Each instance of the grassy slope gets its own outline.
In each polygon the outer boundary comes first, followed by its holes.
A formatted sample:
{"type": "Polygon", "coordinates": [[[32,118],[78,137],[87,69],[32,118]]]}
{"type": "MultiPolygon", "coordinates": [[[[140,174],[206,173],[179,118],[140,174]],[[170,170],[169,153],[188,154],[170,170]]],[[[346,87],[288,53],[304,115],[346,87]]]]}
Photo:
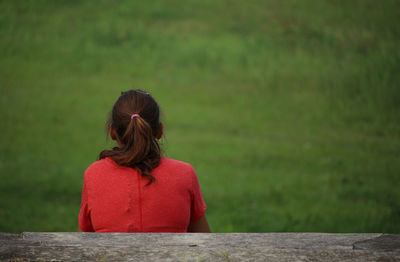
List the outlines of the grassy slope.
{"type": "Polygon", "coordinates": [[[103,125],[106,115],[121,90],[132,88],[143,88],[152,92],[165,110],[166,138],[163,142],[167,156],[190,162],[197,170],[208,207],[208,217],[214,232],[255,231],[400,232],[399,174],[400,166],[400,95],[399,86],[400,52],[399,5],[396,1],[300,1],[187,1],[184,5],[177,1],[121,1],[117,4],[110,1],[33,1],[27,2],[9,1],[0,3],[0,113],[2,132],[0,140],[0,231],[75,231],[83,171],[95,159],[98,152],[105,147],[103,125]]]}

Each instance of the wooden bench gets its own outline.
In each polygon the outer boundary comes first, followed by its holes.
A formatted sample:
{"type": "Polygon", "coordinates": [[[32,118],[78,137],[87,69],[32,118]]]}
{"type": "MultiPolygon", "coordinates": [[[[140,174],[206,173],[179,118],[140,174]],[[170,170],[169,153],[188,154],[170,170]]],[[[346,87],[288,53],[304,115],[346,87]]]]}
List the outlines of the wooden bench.
{"type": "Polygon", "coordinates": [[[134,233],[130,234],[120,233],[103,234],[99,233],[52,233],[26,232],[21,234],[0,233],[0,261],[7,261],[189,261],[313,261],[400,261],[400,235],[388,234],[338,234],[316,233],[230,233],[210,234],[134,233]]]}

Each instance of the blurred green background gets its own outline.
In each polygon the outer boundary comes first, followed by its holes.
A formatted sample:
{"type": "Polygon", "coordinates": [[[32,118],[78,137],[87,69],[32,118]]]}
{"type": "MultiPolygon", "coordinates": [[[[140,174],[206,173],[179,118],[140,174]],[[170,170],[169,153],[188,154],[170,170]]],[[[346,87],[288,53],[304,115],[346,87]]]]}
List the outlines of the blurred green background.
{"type": "Polygon", "coordinates": [[[111,1],[0,1],[0,231],[9,232],[35,231],[76,231],[84,169],[94,161],[101,150],[113,145],[105,141],[104,124],[109,111],[122,90],[140,88],[150,91],[161,104],[166,136],[163,140],[164,155],[191,163],[197,171],[208,208],[207,217],[214,232],[320,231],[327,232],[385,232],[400,233],[400,2],[396,0],[335,0],[269,0],[111,1]]]}

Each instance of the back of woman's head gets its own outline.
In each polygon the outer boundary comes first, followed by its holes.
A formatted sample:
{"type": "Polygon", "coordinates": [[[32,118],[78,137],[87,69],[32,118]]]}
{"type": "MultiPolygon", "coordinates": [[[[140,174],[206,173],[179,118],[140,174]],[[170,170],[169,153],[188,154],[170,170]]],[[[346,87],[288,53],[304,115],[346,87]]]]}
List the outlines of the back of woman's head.
{"type": "Polygon", "coordinates": [[[131,90],[123,92],[114,105],[109,119],[107,125],[107,129],[110,130],[110,134],[118,142],[119,146],[110,150],[105,150],[100,153],[99,158],[101,159],[109,157],[115,161],[119,165],[135,168],[139,171],[141,175],[149,179],[149,184],[154,181],[154,177],[151,175],[151,171],[158,166],[161,160],[161,154],[159,145],[157,139],[161,132],[160,119],[160,110],[158,104],[150,94],[140,90],[131,90]]]}

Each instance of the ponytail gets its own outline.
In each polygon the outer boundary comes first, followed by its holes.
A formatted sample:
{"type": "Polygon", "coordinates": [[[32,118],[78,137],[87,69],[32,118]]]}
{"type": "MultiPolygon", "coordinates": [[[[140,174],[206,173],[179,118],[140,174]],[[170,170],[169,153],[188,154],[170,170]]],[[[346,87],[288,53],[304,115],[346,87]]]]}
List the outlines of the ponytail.
{"type": "Polygon", "coordinates": [[[104,150],[99,154],[99,159],[109,157],[115,161],[118,165],[131,167],[137,169],[141,175],[149,180],[148,185],[152,183],[155,179],[151,173],[152,170],[160,164],[161,158],[161,151],[158,143],[156,137],[160,127],[159,118],[159,109],[157,104],[153,98],[148,94],[141,91],[131,90],[122,94],[116,103],[113,108],[111,120],[108,126],[113,126],[118,136],[119,146],[110,150],[104,150]],[[131,103],[124,103],[125,99],[129,102],[134,101],[135,108],[142,105],[142,112],[132,114],[128,113],[122,114],[119,109],[124,108],[131,103]],[[145,102],[146,98],[152,102],[150,108],[145,102]],[[154,121],[146,122],[145,115],[149,119],[154,121]],[[149,110],[154,108],[154,104],[157,110],[149,110]],[[120,99],[125,96],[129,96],[124,99],[120,99]]]}

